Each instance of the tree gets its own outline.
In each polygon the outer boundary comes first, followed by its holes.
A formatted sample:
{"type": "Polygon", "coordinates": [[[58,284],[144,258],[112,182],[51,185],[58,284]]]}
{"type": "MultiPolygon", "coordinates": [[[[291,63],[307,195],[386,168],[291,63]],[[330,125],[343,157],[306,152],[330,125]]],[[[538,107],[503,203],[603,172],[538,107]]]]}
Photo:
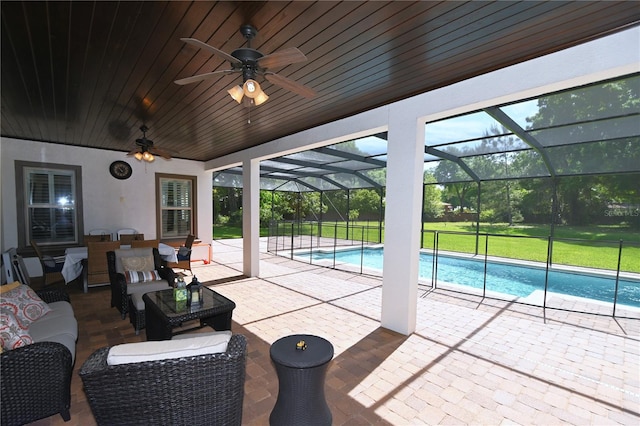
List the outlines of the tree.
{"type": "Polygon", "coordinates": [[[215,213],[214,223],[224,224],[228,222],[235,225],[240,224],[242,219],[241,209],[242,201],[242,188],[226,187],[215,187],[213,190],[214,215],[215,213]]]}
{"type": "MultiPolygon", "coordinates": [[[[539,98],[537,113],[527,119],[531,134],[543,140],[548,146],[547,150],[555,172],[559,175],[572,176],[558,179],[557,189],[558,199],[558,212],[563,222],[573,225],[585,225],[601,219],[608,203],[621,197],[621,188],[630,188],[631,192],[626,195],[638,198],[638,173],[607,175],[601,173],[638,171],[640,160],[640,144],[637,133],[632,132],[634,116],[640,109],[640,76],[628,78],[539,98]]],[[[536,191],[535,183],[529,189],[536,191]]]]}
{"type": "Polygon", "coordinates": [[[380,215],[380,195],[378,191],[371,189],[360,189],[356,190],[352,190],[350,194],[350,209],[358,211],[359,215],[358,217],[362,216],[368,218],[378,218],[380,215]]]}
{"type": "Polygon", "coordinates": [[[442,191],[436,184],[436,178],[432,173],[424,172],[423,179],[424,184],[423,203],[423,215],[425,219],[434,219],[442,216],[444,212],[444,209],[442,201],[442,191]]]}
{"type": "Polygon", "coordinates": [[[323,194],[323,202],[326,206],[326,210],[327,214],[329,220],[346,220],[348,216],[347,207],[347,192],[344,190],[336,190],[334,191],[328,191],[323,194]]]}
{"type": "Polygon", "coordinates": [[[485,131],[484,139],[474,148],[479,155],[469,158],[469,166],[484,180],[493,179],[493,181],[483,182],[482,188],[480,212],[484,219],[494,222],[506,222],[513,226],[514,219],[518,221],[523,220],[517,205],[522,195],[518,181],[511,179],[515,173],[514,165],[519,155],[517,149],[520,142],[514,137],[509,135],[508,128],[493,126],[485,131]]]}
{"type": "MultiPolygon", "coordinates": [[[[452,161],[443,159],[438,164],[433,174],[439,183],[445,185],[443,191],[443,197],[444,201],[449,203],[456,207],[460,207],[460,211],[463,212],[465,208],[469,208],[468,199],[470,191],[477,187],[476,183],[472,181],[472,178],[457,164],[452,161]]],[[[462,152],[454,148],[449,150],[454,156],[460,156],[462,152]]]]}

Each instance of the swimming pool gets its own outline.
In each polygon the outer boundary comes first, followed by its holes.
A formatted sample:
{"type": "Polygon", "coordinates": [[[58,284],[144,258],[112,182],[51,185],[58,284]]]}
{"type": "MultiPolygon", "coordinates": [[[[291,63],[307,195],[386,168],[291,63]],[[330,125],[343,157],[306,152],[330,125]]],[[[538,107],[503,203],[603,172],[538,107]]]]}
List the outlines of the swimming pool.
{"type": "MultiPolygon", "coordinates": [[[[520,265],[494,262],[488,262],[486,271],[487,275],[486,288],[490,291],[521,297],[528,297],[535,291],[544,290],[545,276],[545,269],[520,265]]],[[[548,291],[573,296],[613,303],[615,290],[615,277],[608,277],[553,270],[548,274],[548,291]]],[[[479,289],[483,289],[485,265],[483,260],[470,259],[448,256],[438,255],[437,274],[437,281],[467,286],[479,289]]],[[[346,250],[336,250],[335,261],[361,266],[381,270],[383,263],[383,248],[364,248],[362,259],[360,249],[346,250]]],[[[640,308],[640,282],[620,279],[618,285],[618,294],[617,303],[633,307],[640,308]]],[[[431,279],[433,274],[433,256],[427,253],[421,253],[419,268],[421,278],[431,279]]],[[[313,252],[312,256],[313,260],[333,260],[334,252],[313,252]]],[[[307,252],[297,254],[302,257],[311,255],[307,252]]]]}

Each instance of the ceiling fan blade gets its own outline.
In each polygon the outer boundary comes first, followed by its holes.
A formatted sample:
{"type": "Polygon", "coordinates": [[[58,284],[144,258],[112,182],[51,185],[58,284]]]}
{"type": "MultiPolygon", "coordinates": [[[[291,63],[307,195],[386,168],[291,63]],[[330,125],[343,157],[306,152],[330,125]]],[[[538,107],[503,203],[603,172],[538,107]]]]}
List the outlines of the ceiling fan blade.
{"type": "Polygon", "coordinates": [[[276,68],[295,63],[303,62],[307,60],[307,57],[298,49],[294,47],[286,48],[260,58],[257,61],[260,67],[267,69],[276,68]]]}
{"type": "Polygon", "coordinates": [[[192,38],[181,38],[180,40],[186,43],[190,44],[199,48],[207,50],[212,53],[230,62],[235,65],[241,65],[241,61],[227,53],[211,46],[199,40],[192,38]]]}
{"type": "Polygon", "coordinates": [[[131,151],[126,154],[126,156],[132,156],[136,154],[136,153],[140,151],[137,149],[135,149],[131,151]]]}
{"type": "Polygon", "coordinates": [[[237,72],[234,70],[219,70],[194,76],[180,79],[173,82],[180,85],[184,85],[192,83],[197,82],[211,78],[218,74],[229,73],[237,72]]]}
{"type": "Polygon", "coordinates": [[[316,91],[304,85],[282,76],[272,73],[266,73],[265,78],[272,83],[306,98],[311,98],[317,95],[316,91]]]}
{"type": "Polygon", "coordinates": [[[155,147],[150,147],[148,151],[154,155],[156,155],[168,160],[172,158],[172,156],[167,152],[159,148],[155,147]]]}

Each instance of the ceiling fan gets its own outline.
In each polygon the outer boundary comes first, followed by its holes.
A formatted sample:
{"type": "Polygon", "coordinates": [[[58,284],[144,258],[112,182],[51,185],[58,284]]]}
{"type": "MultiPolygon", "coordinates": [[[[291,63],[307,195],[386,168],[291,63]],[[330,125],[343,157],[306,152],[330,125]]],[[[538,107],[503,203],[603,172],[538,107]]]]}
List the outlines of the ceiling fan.
{"type": "Polygon", "coordinates": [[[140,129],[143,133],[142,138],[136,139],[135,144],[139,147],[132,151],[127,154],[127,156],[134,156],[137,160],[141,161],[152,162],[155,160],[155,155],[156,155],[168,160],[171,159],[171,155],[165,151],[159,148],[155,147],[153,141],[146,138],[146,133],[149,129],[146,125],[142,125],[140,129]]]}
{"type": "Polygon", "coordinates": [[[259,105],[266,101],[268,97],[261,89],[259,83],[255,80],[256,76],[261,75],[268,81],[283,88],[306,98],[310,98],[316,95],[315,90],[295,81],[268,70],[307,60],[306,56],[298,49],[294,47],[286,48],[271,54],[265,55],[257,50],[251,48],[251,41],[257,34],[257,29],[250,25],[242,25],[239,31],[247,41],[247,47],[237,49],[229,54],[194,38],[181,38],[182,41],[210,52],[230,62],[232,69],[219,70],[181,79],[175,81],[176,84],[184,85],[205,80],[219,74],[242,73],[243,79],[243,85],[235,86],[227,92],[240,104],[244,100],[250,104],[259,105]]]}

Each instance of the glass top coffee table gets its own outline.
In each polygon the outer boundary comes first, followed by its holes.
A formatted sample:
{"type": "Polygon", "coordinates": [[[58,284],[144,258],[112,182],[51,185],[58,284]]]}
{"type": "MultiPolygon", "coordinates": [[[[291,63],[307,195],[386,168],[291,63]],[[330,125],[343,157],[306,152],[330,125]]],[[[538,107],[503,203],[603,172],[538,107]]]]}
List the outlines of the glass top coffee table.
{"type": "Polygon", "coordinates": [[[174,334],[173,329],[180,326],[185,322],[191,321],[196,319],[200,319],[200,327],[185,330],[181,330],[179,334],[209,325],[216,330],[231,330],[232,311],[236,306],[234,302],[227,298],[204,286],[203,291],[203,302],[197,305],[187,306],[185,301],[178,302],[173,299],[173,288],[144,294],[143,299],[145,304],[146,330],[147,340],[170,340],[174,334]]]}

